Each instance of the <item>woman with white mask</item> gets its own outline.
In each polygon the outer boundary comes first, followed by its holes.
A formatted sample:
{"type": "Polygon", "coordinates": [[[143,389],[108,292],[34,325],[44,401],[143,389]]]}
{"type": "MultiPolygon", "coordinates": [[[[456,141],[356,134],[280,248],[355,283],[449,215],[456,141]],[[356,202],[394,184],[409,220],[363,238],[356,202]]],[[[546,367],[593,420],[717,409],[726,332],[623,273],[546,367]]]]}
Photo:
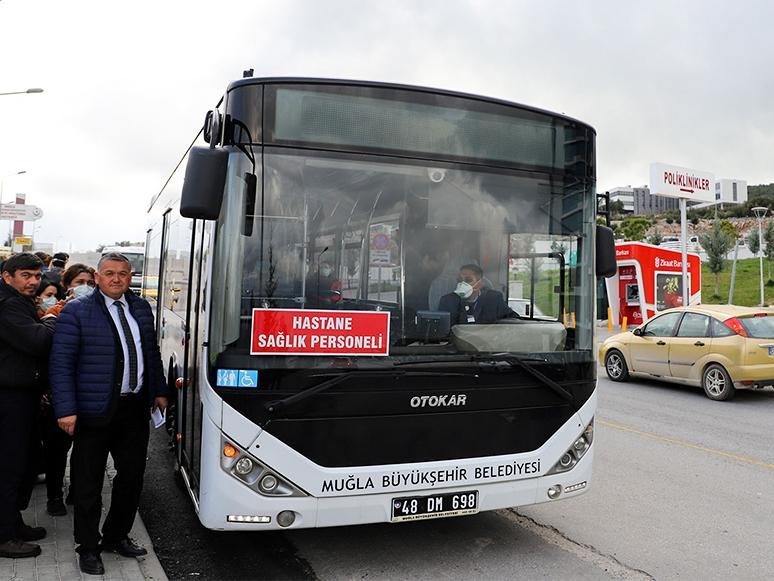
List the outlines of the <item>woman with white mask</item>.
{"type": "MultiPolygon", "coordinates": [[[[72,443],[72,438],[59,427],[50,404],[50,393],[44,397],[44,409],[41,421],[44,453],[44,464],[46,471],[47,505],[47,512],[52,516],[67,516],[65,502],[70,503],[70,494],[63,501],[64,483],[64,478],[67,460],[67,455],[72,443]]],[[[58,315],[65,303],[90,293],[95,289],[94,269],[81,263],[76,263],[67,268],[62,275],[62,283],[65,289],[66,296],[48,309],[45,313],[58,315]]]]}
{"type": "Polygon", "coordinates": [[[62,283],[66,291],[66,299],[59,302],[47,310],[45,314],[53,314],[58,316],[61,309],[68,300],[76,299],[92,292],[95,288],[94,269],[84,264],[76,263],[67,268],[62,275],[62,283]]]}
{"type": "Polygon", "coordinates": [[[39,287],[35,294],[35,300],[39,316],[43,317],[46,311],[50,308],[55,305],[61,300],[65,299],[65,290],[61,284],[53,280],[48,279],[44,276],[39,287]]]}

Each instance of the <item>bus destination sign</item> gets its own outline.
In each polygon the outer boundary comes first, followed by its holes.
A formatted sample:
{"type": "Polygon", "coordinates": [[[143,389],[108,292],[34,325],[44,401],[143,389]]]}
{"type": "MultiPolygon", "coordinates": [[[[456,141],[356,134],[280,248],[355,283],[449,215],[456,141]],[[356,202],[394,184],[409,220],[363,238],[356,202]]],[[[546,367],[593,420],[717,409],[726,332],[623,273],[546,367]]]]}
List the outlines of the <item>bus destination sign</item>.
{"type": "Polygon", "coordinates": [[[341,311],[278,309],[253,309],[251,355],[282,355],[385,356],[389,355],[389,311],[341,311]]]}

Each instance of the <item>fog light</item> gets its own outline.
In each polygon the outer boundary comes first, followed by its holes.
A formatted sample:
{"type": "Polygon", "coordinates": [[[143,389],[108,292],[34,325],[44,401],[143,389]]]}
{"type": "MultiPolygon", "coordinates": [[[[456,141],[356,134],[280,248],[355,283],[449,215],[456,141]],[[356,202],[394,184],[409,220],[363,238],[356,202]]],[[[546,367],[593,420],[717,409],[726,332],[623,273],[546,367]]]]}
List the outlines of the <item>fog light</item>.
{"type": "Polygon", "coordinates": [[[288,527],[294,523],[295,519],[295,513],[292,511],[281,511],[277,516],[277,522],[280,526],[284,527],[288,527]]]}
{"type": "Polygon", "coordinates": [[[572,455],[568,452],[566,452],[560,459],[559,463],[563,468],[567,468],[571,466],[573,462],[574,459],[572,455]]]}
{"type": "Polygon", "coordinates": [[[251,459],[245,456],[236,462],[235,469],[236,472],[241,475],[246,475],[250,473],[253,469],[253,463],[251,459]]]}
{"type": "Polygon", "coordinates": [[[273,492],[277,487],[279,483],[278,479],[270,474],[263,477],[260,481],[259,486],[262,491],[268,493],[273,492]]]}
{"type": "Polygon", "coordinates": [[[579,451],[583,450],[586,446],[586,441],[584,437],[580,437],[575,441],[574,446],[575,450],[579,451]]]}
{"type": "Polygon", "coordinates": [[[551,499],[557,499],[560,495],[562,491],[562,489],[561,485],[555,485],[548,488],[547,494],[550,500],[551,499]]]}

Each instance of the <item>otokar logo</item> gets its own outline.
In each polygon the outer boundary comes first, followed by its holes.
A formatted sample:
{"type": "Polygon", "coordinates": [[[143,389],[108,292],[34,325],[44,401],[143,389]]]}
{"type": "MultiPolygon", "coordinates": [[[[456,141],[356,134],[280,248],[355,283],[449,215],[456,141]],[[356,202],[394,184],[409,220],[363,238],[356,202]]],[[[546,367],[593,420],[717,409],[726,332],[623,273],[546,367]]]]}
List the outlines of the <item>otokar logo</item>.
{"type": "Polygon", "coordinates": [[[411,407],[415,408],[426,407],[437,407],[460,406],[466,405],[466,394],[456,394],[454,395],[426,396],[415,396],[411,398],[410,403],[411,407]]]}

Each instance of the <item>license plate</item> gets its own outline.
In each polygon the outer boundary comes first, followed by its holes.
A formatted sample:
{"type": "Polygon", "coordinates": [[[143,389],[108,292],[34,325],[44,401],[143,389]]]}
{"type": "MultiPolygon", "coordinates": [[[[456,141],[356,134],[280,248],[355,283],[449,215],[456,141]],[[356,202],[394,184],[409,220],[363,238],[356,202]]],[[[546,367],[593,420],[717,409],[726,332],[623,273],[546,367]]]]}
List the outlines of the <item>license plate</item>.
{"type": "Polygon", "coordinates": [[[437,518],[473,514],[478,512],[478,490],[427,496],[415,496],[394,498],[392,502],[392,522],[437,518]]]}
{"type": "Polygon", "coordinates": [[[769,347],[769,354],[770,356],[774,356],[774,347],[769,347]]]}

